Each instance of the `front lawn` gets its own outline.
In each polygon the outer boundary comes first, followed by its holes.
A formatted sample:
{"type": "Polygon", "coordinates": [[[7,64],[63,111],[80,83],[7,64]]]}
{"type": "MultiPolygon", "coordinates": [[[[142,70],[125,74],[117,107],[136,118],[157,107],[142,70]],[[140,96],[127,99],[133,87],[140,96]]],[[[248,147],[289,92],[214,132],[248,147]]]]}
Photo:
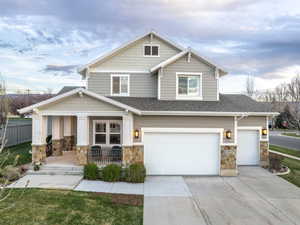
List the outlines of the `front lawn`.
{"type": "Polygon", "coordinates": [[[0,164],[2,168],[6,166],[7,165],[11,165],[13,164],[18,154],[19,158],[17,164],[18,165],[23,165],[29,163],[31,163],[31,153],[30,155],[31,147],[31,142],[27,142],[29,143],[25,143],[21,144],[6,148],[3,151],[0,155],[0,164]],[[3,163],[4,161],[4,165],[3,163]]]}
{"type": "Polygon", "coordinates": [[[32,189],[25,189],[24,194],[20,196],[24,189],[13,189],[11,196],[6,200],[0,203],[1,216],[0,217],[0,224],[19,225],[102,225],[143,225],[143,206],[132,206],[113,203],[111,197],[107,196],[101,196],[94,193],[90,193],[58,190],[32,189]],[[2,211],[1,209],[6,208],[12,204],[16,204],[13,208],[2,211]]]}
{"type": "MultiPolygon", "coordinates": [[[[285,179],[291,183],[295,184],[296,186],[300,187],[300,161],[284,157],[282,164],[288,167],[291,171],[288,175],[279,176],[285,179]]],[[[276,151],[287,154],[292,155],[298,157],[300,157],[300,151],[298,151],[281,147],[272,145],[270,145],[270,149],[276,151]]]]}
{"type": "Polygon", "coordinates": [[[300,135],[298,135],[295,133],[282,133],[282,135],[294,137],[296,137],[300,138],[300,135]]]}

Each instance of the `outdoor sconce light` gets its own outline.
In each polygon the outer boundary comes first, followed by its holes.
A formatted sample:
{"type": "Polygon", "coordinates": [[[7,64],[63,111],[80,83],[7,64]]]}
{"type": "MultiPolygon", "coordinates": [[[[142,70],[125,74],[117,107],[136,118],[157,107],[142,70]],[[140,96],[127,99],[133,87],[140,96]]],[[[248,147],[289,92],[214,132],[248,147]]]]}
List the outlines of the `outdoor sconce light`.
{"type": "Polygon", "coordinates": [[[134,132],[134,136],[136,139],[139,138],[139,134],[140,136],[139,131],[137,128],[134,132]]]}
{"type": "Polygon", "coordinates": [[[267,129],[265,128],[263,128],[261,132],[262,132],[262,135],[267,135],[268,133],[267,129]]]}
{"type": "Polygon", "coordinates": [[[231,139],[232,138],[232,134],[231,130],[227,130],[225,134],[225,135],[227,139],[231,139]]]}

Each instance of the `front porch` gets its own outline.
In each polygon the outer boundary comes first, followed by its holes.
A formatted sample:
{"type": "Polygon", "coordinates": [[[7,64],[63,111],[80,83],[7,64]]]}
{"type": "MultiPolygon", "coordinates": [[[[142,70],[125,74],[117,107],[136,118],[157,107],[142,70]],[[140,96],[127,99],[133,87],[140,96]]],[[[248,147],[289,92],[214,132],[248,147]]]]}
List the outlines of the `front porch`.
{"type": "Polygon", "coordinates": [[[32,163],[38,163],[63,165],[73,165],[75,166],[84,165],[90,162],[96,163],[99,167],[114,163],[124,166],[134,162],[143,162],[143,146],[133,146],[133,121],[132,114],[128,112],[120,112],[117,117],[115,113],[109,113],[115,116],[104,116],[102,112],[101,115],[84,113],[72,115],[66,115],[66,113],[61,113],[64,115],[50,115],[33,113],[33,131],[32,154],[32,163]],[[52,133],[52,149],[51,153],[47,152],[49,148],[46,143],[46,137],[52,133]]]}

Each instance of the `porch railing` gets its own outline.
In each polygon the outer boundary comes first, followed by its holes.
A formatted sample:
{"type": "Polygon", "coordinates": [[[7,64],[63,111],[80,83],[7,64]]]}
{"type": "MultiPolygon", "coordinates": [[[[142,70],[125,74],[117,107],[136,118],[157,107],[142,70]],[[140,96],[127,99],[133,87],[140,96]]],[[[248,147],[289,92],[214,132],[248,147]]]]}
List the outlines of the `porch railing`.
{"type": "Polygon", "coordinates": [[[104,147],[97,146],[93,146],[89,149],[88,154],[88,162],[92,162],[102,166],[113,163],[120,164],[122,164],[122,149],[120,146],[104,147]]]}

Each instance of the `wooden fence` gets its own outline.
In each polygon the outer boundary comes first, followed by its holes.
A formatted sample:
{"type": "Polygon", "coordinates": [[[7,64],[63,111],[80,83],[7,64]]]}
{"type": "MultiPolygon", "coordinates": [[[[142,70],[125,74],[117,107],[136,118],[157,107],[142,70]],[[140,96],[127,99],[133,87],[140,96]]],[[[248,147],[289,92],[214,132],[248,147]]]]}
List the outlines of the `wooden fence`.
{"type": "MultiPolygon", "coordinates": [[[[26,142],[28,142],[32,140],[32,124],[30,123],[25,123],[23,124],[9,124],[7,128],[6,135],[6,137],[8,141],[6,145],[6,147],[7,147],[19,144],[26,142]]],[[[2,129],[0,129],[0,136],[2,136],[2,129]]]]}

